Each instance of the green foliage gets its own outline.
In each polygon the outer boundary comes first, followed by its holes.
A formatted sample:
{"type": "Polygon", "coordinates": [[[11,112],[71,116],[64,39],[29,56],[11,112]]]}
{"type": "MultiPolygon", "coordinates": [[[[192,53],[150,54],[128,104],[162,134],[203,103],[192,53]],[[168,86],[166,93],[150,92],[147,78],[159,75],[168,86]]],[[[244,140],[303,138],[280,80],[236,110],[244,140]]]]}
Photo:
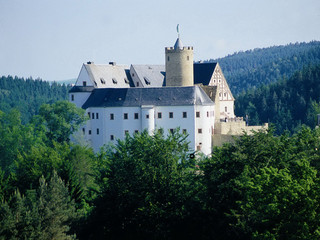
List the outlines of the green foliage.
{"type": "Polygon", "coordinates": [[[65,239],[75,239],[75,235],[70,235],[69,232],[71,222],[75,220],[77,216],[76,215],[74,203],[69,197],[67,188],[59,177],[54,173],[48,185],[43,177],[40,180],[40,185],[37,192],[29,191],[25,197],[23,196],[17,191],[9,203],[3,202],[0,209],[0,239],[65,239]]]}
{"type": "Polygon", "coordinates": [[[314,128],[316,124],[316,117],[320,112],[319,104],[320,98],[320,65],[306,67],[301,71],[297,72],[289,79],[284,79],[276,83],[261,87],[254,90],[251,90],[244,94],[239,95],[235,104],[235,115],[242,116],[249,115],[249,125],[261,124],[265,122],[273,123],[276,127],[278,135],[279,134],[286,130],[293,132],[300,128],[302,124],[306,124],[311,127],[314,128]]]}
{"type": "Polygon", "coordinates": [[[23,124],[27,123],[34,115],[38,114],[39,109],[42,104],[47,103],[51,103],[55,102],[59,100],[67,100],[68,93],[69,87],[55,83],[51,84],[40,79],[33,80],[32,78],[25,79],[16,77],[8,76],[2,76],[0,79],[0,111],[7,113],[14,108],[18,109],[21,114],[23,124]]]}
{"type": "Polygon", "coordinates": [[[71,134],[78,130],[79,126],[84,123],[86,119],[84,110],[76,107],[74,104],[67,101],[59,101],[51,105],[47,104],[43,104],[39,110],[39,114],[42,118],[47,129],[47,136],[51,141],[62,142],[69,142],[71,134]]]}
{"type": "Polygon", "coordinates": [[[93,239],[108,237],[113,239],[126,238],[137,238],[168,239],[173,237],[174,231],[181,232],[181,225],[187,213],[185,208],[186,202],[193,197],[191,181],[195,176],[195,164],[194,160],[188,158],[188,146],[184,139],[185,137],[176,132],[165,138],[160,131],[151,136],[145,131],[131,136],[127,135],[125,140],[121,141],[108,152],[109,164],[109,168],[104,180],[103,193],[97,204],[94,215],[92,217],[92,224],[95,228],[91,233],[93,239]]]}
{"type": "Polygon", "coordinates": [[[250,50],[243,52],[239,52],[220,59],[210,60],[219,63],[227,80],[233,94],[237,95],[252,88],[256,88],[262,85],[267,85],[275,82],[284,77],[290,78],[297,70],[302,70],[303,66],[316,64],[320,64],[320,41],[313,41],[308,43],[297,43],[284,46],[275,46],[267,48],[250,50]]]}

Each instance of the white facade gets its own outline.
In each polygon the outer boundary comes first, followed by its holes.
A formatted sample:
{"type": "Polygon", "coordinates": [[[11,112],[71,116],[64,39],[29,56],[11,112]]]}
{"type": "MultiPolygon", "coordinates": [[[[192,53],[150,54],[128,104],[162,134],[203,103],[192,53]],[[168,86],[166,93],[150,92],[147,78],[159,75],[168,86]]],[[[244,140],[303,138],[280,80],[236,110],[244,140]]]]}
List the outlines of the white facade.
{"type": "Polygon", "coordinates": [[[213,133],[214,125],[214,104],[207,106],[203,105],[199,106],[195,105],[187,106],[148,106],[126,107],[90,108],[86,109],[87,114],[90,115],[90,119],[82,130],[86,139],[97,152],[103,145],[111,142],[116,143],[116,140],[125,138],[126,133],[132,135],[147,129],[150,134],[159,129],[163,129],[164,133],[168,134],[176,128],[180,128],[181,133],[187,133],[190,150],[191,152],[199,150],[206,154],[210,154],[212,143],[211,137],[213,133]]]}

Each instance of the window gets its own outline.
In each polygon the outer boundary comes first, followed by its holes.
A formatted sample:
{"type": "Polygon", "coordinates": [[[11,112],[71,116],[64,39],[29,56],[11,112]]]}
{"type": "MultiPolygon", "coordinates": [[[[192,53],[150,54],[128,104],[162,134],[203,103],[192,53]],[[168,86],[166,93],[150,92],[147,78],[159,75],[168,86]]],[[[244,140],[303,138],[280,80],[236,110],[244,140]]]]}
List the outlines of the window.
{"type": "Polygon", "coordinates": [[[126,134],[124,135],[129,134],[129,130],[125,130],[124,132],[126,134]]]}
{"type": "Polygon", "coordinates": [[[139,114],[138,113],[134,113],[134,119],[139,119],[139,114]]]}
{"type": "Polygon", "coordinates": [[[136,82],[136,86],[139,87],[139,82],[136,82]]]}
{"type": "Polygon", "coordinates": [[[114,114],[112,112],[110,115],[110,120],[114,120],[114,114]]]}
{"type": "Polygon", "coordinates": [[[105,78],[100,78],[101,83],[104,84],[107,82],[103,79],[105,78]]]}
{"type": "Polygon", "coordinates": [[[227,112],[227,107],[225,107],[225,112],[227,112]]]}
{"type": "Polygon", "coordinates": [[[200,134],[202,134],[202,129],[200,127],[198,130],[199,135],[200,134]]]}
{"type": "Polygon", "coordinates": [[[132,73],[132,77],[134,77],[134,73],[132,73]]]}
{"type": "Polygon", "coordinates": [[[161,128],[157,130],[159,131],[158,132],[161,134],[163,134],[163,129],[161,128]]]}
{"type": "Polygon", "coordinates": [[[124,113],[124,119],[128,119],[128,113],[124,113]]]}
{"type": "Polygon", "coordinates": [[[89,129],[88,134],[91,135],[91,130],[90,131],[89,129]]]}
{"type": "Polygon", "coordinates": [[[89,119],[90,119],[91,115],[89,111],[88,114],[89,119]]]}
{"type": "Polygon", "coordinates": [[[87,86],[87,85],[86,81],[83,81],[83,86],[87,86]]]}
{"type": "Polygon", "coordinates": [[[170,57],[168,55],[167,60],[168,61],[170,61],[170,57]]]}
{"type": "Polygon", "coordinates": [[[149,85],[151,84],[150,80],[146,77],[144,77],[145,82],[148,86],[149,85]]]}
{"type": "Polygon", "coordinates": [[[149,114],[146,114],[146,119],[149,119],[149,114]]]}
{"type": "Polygon", "coordinates": [[[112,78],[112,80],[113,84],[117,84],[117,80],[114,78],[112,78]]]}
{"type": "Polygon", "coordinates": [[[199,144],[197,147],[197,151],[200,151],[201,150],[201,146],[199,144]]]}
{"type": "Polygon", "coordinates": [[[99,135],[99,128],[97,128],[96,131],[97,135],[99,135]]]}
{"type": "Polygon", "coordinates": [[[99,119],[99,113],[96,113],[96,119],[99,119]]]}
{"type": "Polygon", "coordinates": [[[85,133],[85,128],[82,128],[82,131],[84,135],[85,133]]]}
{"type": "Polygon", "coordinates": [[[224,97],[226,97],[226,93],[224,93],[224,97]]]}
{"type": "Polygon", "coordinates": [[[158,119],[161,119],[162,117],[162,113],[160,112],[158,112],[158,119]]]}
{"type": "Polygon", "coordinates": [[[199,118],[200,118],[200,112],[198,112],[200,111],[196,112],[196,117],[199,118]]]}
{"type": "Polygon", "coordinates": [[[94,113],[92,113],[92,119],[96,118],[95,117],[94,113]]]}
{"type": "Polygon", "coordinates": [[[124,78],[125,83],[128,84],[129,84],[129,80],[126,78],[124,78]]]}
{"type": "Polygon", "coordinates": [[[182,116],[183,114],[183,118],[187,118],[187,112],[183,112],[182,116]]]}
{"type": "Polygon", "coordinates": [[[183,129],[182,132],[183,134],[187,134],[187,129],[183,129]]]}
{"type": "Polygon", "coordinates": [[[187,56],[187,61],[189,61],[189,56],[187,56]]]}
{"type": "Polygon", "coordinates": [[[173,118],[173,112],[169,112],[169,118],[173,118]]]}
{"type": "Polygon", "coordinates": [[[209,111],[207,111],[207,117],[209,117],[209,111]]]}
{"type": "Polygon", "coordinates": [[[140,132],[137,130],[135,130],[134,133],[137,134],[140,132]]]}
{"type": "Polygon", "coordinates": [[[170,133],[173,134],[174,133],[174,129],[170,129],[170,133]]]}
{"type": "Polygon", "coordinates": [[[71,97],[71,101],[74,101],[74,95],[72,93],[71,97]]]}
{"type": "Polygon", "coordinates": [[[111,141],[114,140],[114,135],[110,135],[110,139],[111,141]]]}

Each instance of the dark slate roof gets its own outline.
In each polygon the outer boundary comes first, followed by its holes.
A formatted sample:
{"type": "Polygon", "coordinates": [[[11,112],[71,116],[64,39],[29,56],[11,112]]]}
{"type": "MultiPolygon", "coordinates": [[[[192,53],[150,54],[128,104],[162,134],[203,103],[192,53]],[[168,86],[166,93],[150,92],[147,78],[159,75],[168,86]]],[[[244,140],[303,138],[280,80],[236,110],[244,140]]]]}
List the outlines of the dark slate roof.
{"type": "Polygon", "coordinates": [[[94,87],[92,86],[73,86],[69,91],[69,93],[76,92],[89,92],[93,91],[94,87]]]}
{"type": "Polygon", "coordinates": [[[115,88],[95,89],[87,100],[82,107],[85,109],[92,107],[134,107],[144,105],[166,106],[170,106],[197,105],[210,105],[214,103],[199,86],[192,86],[190,87],[171,87],[149,88],[115,88]]]}
{"type": "Polygon", "coordinates": [[[194,63],[194,84],[198,84],[202,83],[204,85],[208,85],[210,81],[217,63],[194,63]]]}

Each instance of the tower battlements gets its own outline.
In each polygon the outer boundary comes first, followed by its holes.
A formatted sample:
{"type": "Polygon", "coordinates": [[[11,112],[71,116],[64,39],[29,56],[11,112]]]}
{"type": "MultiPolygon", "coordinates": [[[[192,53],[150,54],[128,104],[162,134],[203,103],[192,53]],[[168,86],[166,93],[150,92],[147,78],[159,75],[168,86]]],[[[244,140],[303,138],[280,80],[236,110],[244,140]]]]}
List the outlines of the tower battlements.
{"type": "Polygon", "coordinates": [[[191,46],[186,46],[188,47],[184,47],[181,49],[176,49],[173,47],[166,47],[165,49],[166,53],[168,51],[169,52],[173,51],[171,52],[178,51],[193,50],[193,47],[191,46]]]}

